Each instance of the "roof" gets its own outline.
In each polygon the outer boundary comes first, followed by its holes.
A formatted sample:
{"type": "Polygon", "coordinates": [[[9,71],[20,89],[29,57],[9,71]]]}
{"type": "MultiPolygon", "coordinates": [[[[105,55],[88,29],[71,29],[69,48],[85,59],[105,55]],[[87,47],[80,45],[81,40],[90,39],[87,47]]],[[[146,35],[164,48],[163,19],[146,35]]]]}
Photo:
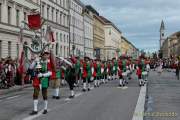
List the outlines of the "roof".
{"type": "Polygon", "coordinates": [[[99,15],[99,13],[90,5],[86,5],[86,8],[92,12],[93,13],[97,15],[98,17],[99,15]]]}
{"type": "Polygon", "coordinates": [[[132,48],[136,48],[134,49],[138,50],[134,45],[123,36],[122,35],[122,39],[123,39],[128,43],[134,47],[132,48]]]}
{"type": "Polygon", "coordinates": [[[115,24],[111,22],[111,21],[106,18],[102,16],[99,17],[104,21],[104,23],[108,25],[112,25],[118,32],[122,33],[115,25],[115,24]]]}

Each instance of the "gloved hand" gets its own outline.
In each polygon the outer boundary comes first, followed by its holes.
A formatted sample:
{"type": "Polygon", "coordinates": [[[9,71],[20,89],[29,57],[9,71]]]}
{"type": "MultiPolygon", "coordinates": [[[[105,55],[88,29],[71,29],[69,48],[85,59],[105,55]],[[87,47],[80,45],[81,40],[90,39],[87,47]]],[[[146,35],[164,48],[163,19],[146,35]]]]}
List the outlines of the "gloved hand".
{"type": "Polygon", "coordinates": [[[38,74],[38,78],[43,77],[43,75],[44,74],[40,73],[38,74]]]}

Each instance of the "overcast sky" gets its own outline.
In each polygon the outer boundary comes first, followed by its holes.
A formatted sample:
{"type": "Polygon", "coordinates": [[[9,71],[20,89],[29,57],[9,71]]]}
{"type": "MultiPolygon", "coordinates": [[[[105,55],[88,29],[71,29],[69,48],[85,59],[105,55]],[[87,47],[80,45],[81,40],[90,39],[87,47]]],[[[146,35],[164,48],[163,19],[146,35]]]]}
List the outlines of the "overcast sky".
{"type": "Polygon", "coordinates": [[[161,20],[163,19],[165,23],[166,31],[166,36],[167,36],[175,32],[180,30],[180,0],[81,0],[84,4],[88,5],[89,4],[93,6],[99,13],[107,18],[113,22],[122,32],[125,37],[134,44],[137,48],[146,50],[147,51],[154,51],[159,49],[159,31],[161,20]]]}

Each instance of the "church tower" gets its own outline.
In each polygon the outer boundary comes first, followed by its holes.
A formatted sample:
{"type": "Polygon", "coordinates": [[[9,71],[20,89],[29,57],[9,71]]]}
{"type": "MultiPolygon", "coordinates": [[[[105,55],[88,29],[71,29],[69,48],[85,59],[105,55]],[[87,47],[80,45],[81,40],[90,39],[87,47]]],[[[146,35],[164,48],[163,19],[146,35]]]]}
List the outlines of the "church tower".
{"type": "Polygon", "coordinates": [[[160,50],[165,40],[165,25],[163,20],[162,20],[160,28],[160,50]]]}

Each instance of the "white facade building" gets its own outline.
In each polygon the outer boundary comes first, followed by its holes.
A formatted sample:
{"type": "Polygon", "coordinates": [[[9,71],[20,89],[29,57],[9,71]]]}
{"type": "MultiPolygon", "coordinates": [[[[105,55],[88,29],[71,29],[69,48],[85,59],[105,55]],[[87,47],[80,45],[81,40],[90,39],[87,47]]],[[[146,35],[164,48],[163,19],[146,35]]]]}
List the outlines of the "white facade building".
{"type": "Polygon", "coordinates": [[[71,54],[73,55],[73,54],[77,56],[84,56],[84,30],[83,13],[83,9],[84,5],[82,4],[80,0],[69,0],[70,6],[70,41],[71,45],[70,43],[71,54]],[[73,46],[74,44],[74,48],[73,46]]]}
{"type": "Polygon", "coordinates": [[[112,22],[101,16],[101,17],[104,21],[105,23],[104,27],[105,35],[105,53],[106,59],[110,59],[114,58],[116,53],[119,48],[121,42],[121,38],[122,34],[121,32],[112,22]]]}
{"type": "Polygon", "coordinates": [[[85,8],[84,11],[84,34],[85,42],[84,44],[85,56],[92,58],[93,58],[93,16],[92,12],[85,8]]]}
{"type": "MultiPolygon", "coordinates": [[[[19,55],[19,50],[22,49],[22,45],[20,44],[19,35],[20,30],[20,26],[22,26],[22,21],[27,21],[27,16],[31,11],[31,9],[38,9],[39,5],[38,6],[39,2],[38,0],[16,0],[0,0],[0,58],[5,58],[9,56],[14,59],[18,57],[19,55]]],[[[23,35],[23,40],[27,42],[27,44],[30,44],[33,33],[27,30],[23,30],[24,36],[23,35]]],[[[25,53],[27,57],[28,56],[30,55],[28,51],[25,53]]]]}
{"type": "Polygon", "coordinates": [[[43,36],[45,36],[47,27],[47,25],[50,25],[52,30],[54,34],[54,36],[55,42],[53,47],[55,55],[57,56],[68,57],[69,55],[69,5],[68,0],[40,0],[42,1],[41,6],[41,16],[47,21],[43,27],[43,36]]]}

